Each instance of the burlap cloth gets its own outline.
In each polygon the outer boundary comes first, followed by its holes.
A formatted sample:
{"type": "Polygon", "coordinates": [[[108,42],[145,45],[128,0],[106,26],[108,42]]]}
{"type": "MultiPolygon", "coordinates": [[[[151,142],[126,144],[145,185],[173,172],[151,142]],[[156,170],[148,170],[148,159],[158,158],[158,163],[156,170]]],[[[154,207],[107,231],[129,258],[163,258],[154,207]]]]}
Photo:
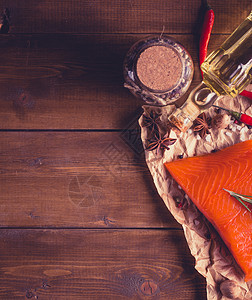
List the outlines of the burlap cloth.
{"type": "MultiPolygon", "coordinates": [[[[146,162],[152,176],[158,192],[169,210],[174,217],[182,226],[190,250],[195,259],[195,269],[206,278],[207,288],[207,299],[221,300],[228,299],[252,299],[252,281],[246,283],[244,280],[244,275],[242,271],[236,263],[226,246],[212,226],[199,211],[181,188],[169,174],[164,166],[164,162],[176,160],[180,154],[185,158],[191,156],[206,154],[216,150],[224,148],[245,140],[252,139],[252,130],[245,126],[236,125],[232,119],[230,124],[226,129],[218,130],[211,129],[209,135],[202,139],[194,132],[190,128],[188,132],[178,135],[173,130],[169,136],[178,138],[174,145],[170,146],[170,150],[160,151],[145,151],[146,162]]],[[[240,112],[246,113],[252,116],[252,101],[244,97],[239,96],[234,99],[226,96],[216,102],[215,104],[240,112]]],[[[165,133],[167,116],[172,112],[175,107],[174,105],[162,108],[157,108],[148,106],[144,106],[144,111],[154,110],[161,113],[161,124],[165,133]]],[[[141,116],[139,122],[141,129],[141,136],[144,147],[148,144],[147,140],[150,134],[148,128],[142,126],[143,116],[141,116]]],[[[205,112],[211,116],[216,115],[216,109],[212,107],[205,112]]],[[[251,91],[251,84],[249,88],[251,91]]]]}

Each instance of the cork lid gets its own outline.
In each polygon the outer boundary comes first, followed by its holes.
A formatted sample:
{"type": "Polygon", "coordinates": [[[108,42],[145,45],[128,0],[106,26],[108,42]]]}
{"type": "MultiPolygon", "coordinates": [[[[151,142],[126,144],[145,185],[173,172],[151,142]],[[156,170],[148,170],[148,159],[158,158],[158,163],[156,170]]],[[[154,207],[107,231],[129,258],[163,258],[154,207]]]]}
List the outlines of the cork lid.
{"type": "Polygon", "coordinates": [[[167,91],[173,88],[181,79],[183,67],[182,64],[181,59],[177,52],[171,47],[166,46],[162,45],[156,45],[146,48],[139,56],[136,65],[136,74],[140,82],[145,86],[151,90],[156,91],[167,91]]]}

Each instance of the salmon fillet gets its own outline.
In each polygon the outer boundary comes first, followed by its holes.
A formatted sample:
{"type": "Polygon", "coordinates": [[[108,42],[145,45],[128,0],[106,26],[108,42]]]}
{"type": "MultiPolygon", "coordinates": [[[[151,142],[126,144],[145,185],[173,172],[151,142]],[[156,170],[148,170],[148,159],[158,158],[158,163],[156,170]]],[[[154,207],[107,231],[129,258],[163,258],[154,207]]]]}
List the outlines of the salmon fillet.
{"type": "Polygon", "coordinates": [[[165,166],[173,177],[199,209],[214,226],[231,252],[233,256],[245,274],[245,281],[252,280],[252,213],[247,210],[240,202],[223,189],[224,188],[239,194],[246,195],[252,195],[252,139],[244,142],[233,145],[217,152],[201,156],[192,157],[165,163],[165,166]]]}

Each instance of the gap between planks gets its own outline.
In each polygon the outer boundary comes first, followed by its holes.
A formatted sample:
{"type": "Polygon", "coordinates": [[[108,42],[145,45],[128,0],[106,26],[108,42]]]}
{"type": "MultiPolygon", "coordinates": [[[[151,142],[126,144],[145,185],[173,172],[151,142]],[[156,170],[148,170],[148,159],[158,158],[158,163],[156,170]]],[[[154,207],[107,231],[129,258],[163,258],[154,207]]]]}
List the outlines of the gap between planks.
{"type": "Polygon", "coordinates": [[[109,231],[133,231],[137,230],[146,231],[183,231],[183,229],[182,228],[168,227],[108,227],[104,228],[98,227],[77,227],[79,226],[73,227],[75,226],[68,227],[42,226],[36,227],[28,226],[30,227],[20,226],[7,226],[3,227],[0,227],[0,231],[3,230],[58,230],[56,231],[63,230],[73,230],[94,231],[109,231]]]}

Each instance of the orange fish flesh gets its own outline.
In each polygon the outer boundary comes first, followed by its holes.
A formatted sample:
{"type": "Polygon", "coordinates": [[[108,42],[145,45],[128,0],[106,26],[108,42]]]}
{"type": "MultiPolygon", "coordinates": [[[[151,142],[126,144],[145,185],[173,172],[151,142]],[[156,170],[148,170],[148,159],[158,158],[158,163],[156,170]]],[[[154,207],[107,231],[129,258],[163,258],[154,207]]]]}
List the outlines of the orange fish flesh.
{"type": "Polygon", "coordinates": [[[239,194],[252,196],[252,140],[248,140],[234,145],[210,154],[192,157],[165,163],[165,166],[173,177],[186,193],[198,208],[215,227],[237,262],[245,274],[245,281],[252,280],[252,213],[248,210],[235,198],[223,189],[229,190],[239,194]]]}

